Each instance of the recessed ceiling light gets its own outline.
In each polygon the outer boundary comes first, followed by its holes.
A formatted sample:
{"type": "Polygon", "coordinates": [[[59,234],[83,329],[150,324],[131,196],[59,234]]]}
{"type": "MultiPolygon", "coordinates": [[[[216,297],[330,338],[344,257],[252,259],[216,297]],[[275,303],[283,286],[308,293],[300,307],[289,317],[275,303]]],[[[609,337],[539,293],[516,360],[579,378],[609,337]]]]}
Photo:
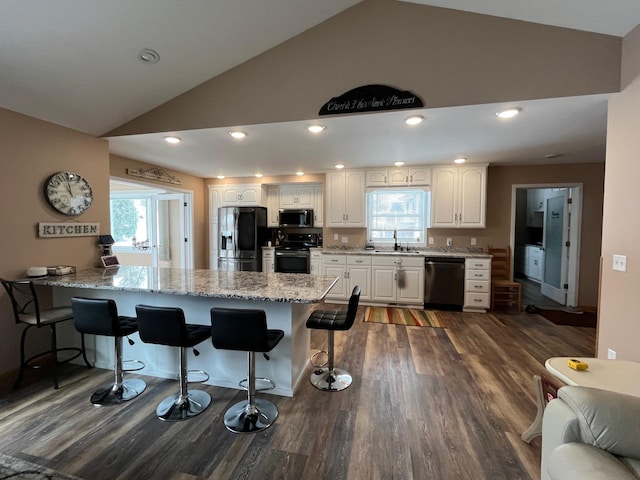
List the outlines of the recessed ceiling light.
{"type": "Polygon", "coordinates": [[[496,114],[499,118],[506,119],[512,118],[516,116],[521,112],[521,108],[515,107],[517,108],[510,108],[496,113],[496,114]]]}
{"type": "Polygon", "coordinates": [[[466,159],[467,158],[461,157],[454,159],[454,163],[459,163],[457,164],[464,163],[466,162],[466,159]]]}
{"type": "Polygon", "coordinates": [[[226,177],[223,175],[217,175],[216,178],[219,179],[223,179],[226,177]]]}
{"type": "Polygon", "coordinates": [[[177,144],[181,142],[181,138],[176,136],[165,136],[164,139],[167,143],[173,144],[177,144]]]}
{"type": "Polygon", "coordinates": [[[343,164],[336,164],[335,167],[337,169],[342,169],[346,166],[343,164]]]}
{"type": "Polygon", "coordinates": [[[303,176],[304,174],[305,173],[301,171],[297,171],[296,174],[298,176],[303,176]]]}
{"type": "Polygon", "coordinates": [[[307,128],[308,131],[312,133],[319,133],[325,130],[326,127],[324,125],[316,124],[312,124],[314,125],[309,125],[307,128]]]}
{"type": "Polygon", "coordinates": [[[421,115],[413,115],[411,116],[410,116],[405,119],[405,123],[408,125],[417,125],[423,122],[425,118],[421,115]]]}
{"type": "Polygon", "coordinates": [[[245,132],[241,131],[229,131],[229,135],[230,135],[234,138],[238,139],[242,139],[246,137],[247,135],[245,132]]]}
{"type": "Polygon", "coordinates": [[[398,167],[403,166],[405,162],[401,161],[397,161],[393,163],[395,164],[394,165],[398,167]]]}
{"type": "Polygon", "coordinates": [[[148,48],[144,48],[138,52],[138,58],[142,63],[149,64],[154,64],[159,62],[160,57],[157,51],[148,48]]]}
{"type": "Polygon", "coordinates": [[[257,173],[256,172],[255,177],[260,178],[264,177],[263,176],[263,174],[261,173],[257,173]]]}

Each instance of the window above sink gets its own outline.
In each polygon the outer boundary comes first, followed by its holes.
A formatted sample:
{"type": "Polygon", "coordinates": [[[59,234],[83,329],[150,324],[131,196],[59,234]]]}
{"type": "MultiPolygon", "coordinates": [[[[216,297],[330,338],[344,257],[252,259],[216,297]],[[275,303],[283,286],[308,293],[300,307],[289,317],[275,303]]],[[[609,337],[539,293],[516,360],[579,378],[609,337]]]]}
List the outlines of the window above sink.
{"type": "Polygon", "coordinates": [[[409,243],[414,248],[426,245],[426,221],[429,217],[428,209],[430,192],[420,188],[399,188],[395,189],[385,188],[383,189],[372,189],[367,192],[366,199],[368,238],[370,242],[380,246],[399,244],[405,246],[409,243]]]}

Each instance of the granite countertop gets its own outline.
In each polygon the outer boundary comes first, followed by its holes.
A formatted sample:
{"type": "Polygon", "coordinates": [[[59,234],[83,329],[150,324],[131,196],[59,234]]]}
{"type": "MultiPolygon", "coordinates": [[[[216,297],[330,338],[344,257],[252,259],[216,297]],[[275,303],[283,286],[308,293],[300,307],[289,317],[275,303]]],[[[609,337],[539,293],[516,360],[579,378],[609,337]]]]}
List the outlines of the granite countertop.
{"type": "Polygon", "coordinates": [[[408,256],[441,257],[472,258],[491,258],[491,255],[483,252],[481,247],[443,247],[437,248],[415,249],[409,248],[409,251],[396,251],[389,249],[380,248],[371,250],[360,248],[351,248],[327,247],[323,249],[323,253],[328,254],[334,254],[351,255],[355,254],[362,255],[375,255],[408,256]]]}
{"type": "Polygon", "coordinates": [[[338,277],[301,274],[220,271],[214,270],[196,270],[125,266],[115,268],[80,269],[74,274],[59,276],[51,276],[34,280],[36,284],[59,287],[97,289],[184,295],[292,303],[320,303],[336,281],[338,277]]]}

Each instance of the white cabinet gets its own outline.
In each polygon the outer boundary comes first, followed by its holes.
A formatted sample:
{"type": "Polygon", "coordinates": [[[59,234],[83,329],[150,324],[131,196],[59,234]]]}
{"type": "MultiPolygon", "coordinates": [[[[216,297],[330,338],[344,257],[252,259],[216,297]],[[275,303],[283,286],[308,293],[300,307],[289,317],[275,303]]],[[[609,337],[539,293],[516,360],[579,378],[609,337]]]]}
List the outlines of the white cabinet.
{"type": "Polygon", "coordinates": [[[376,302],[390,304],[423,305],[424,301],[424,257],[386,256],[377,256],[372,259],[371,276],[371,301],[376,302]]]}
{"type": "MultiPolygon", "coordinates": [[[[263,201],[263,186],[260,184],[249,184],[245,185],[226,185],[222,186],[222,206],[261,206],[263,201]]],[[[264,195],[266,197],[266,191],[264,195]]]]}
{"type": "Polygon", "coordinates": [[[527,189],[527,221],[526,223],[528,227],[543,227],[543,223],[547,189],[527,189]]]}
{"type": "Polygon", "coordinates": [[[222,192],[222,188],[219,186],[208,185],[209,195],[209,268],[213,270],[217,270],[218,242],[218,209],[221,205],[222,192]]]}
{"type": "Polygon", "coordinates": [[[314,202],[313,206],[314,214],[314,227],[322,227],[324,219],[324,210],[323,187],[321,186],[314,186],[314,202]]]}
{"type": "Polygon", "coordinates": [[[476,312],[485,312],[490,306],[491,276],[491,258],[467,258],[465,261],[465,289],[463,311],[476,312]]]}
{"type": "Polygon", "coordinates": [[[544,252],[541,247],[533,245],[526,245],[525,249],[524,272],[526,277],[539,282],[542,280],[542,264],[544,252]]]}
{"type": "Polygon", "coordinates": [[[325,226],[330,227],[366,227],[365,208],[365,175],[363,170],[350,170],[352,171],[330,172],[326,174],[326,221],[325,226]]]}
{"type": "Polygon", "coordinates": [[[432,171],[431,218],[431,228],[484,228],[486,213],[486,183],[487,169],[486,165],[471,165],[462,167],[452,166],[448,167],[434,167],[432,171]]]}
{"type": "Polygon", "coordinates": [[[377,169],[370,169],[366,171],[366,187],[372,187],[397,186],[428,186],[431,181],[431,170],[427,167],[413,167],[411,168],[377,169]]]}
{"type": "Polygon", "coordinates": [[[341,255],[323,254],[322,262],[324,275],[339,276],[340,280],[329,292],[327,299],[338,301],[343,301],[348,300],[354,287],[357,285],[361,288],[360,300],[365,301],[371,299],[371,257],[366,255],[341,255]]]}
{"type": "Polygon", "coordinates": [[[272,247],[262,247],[262,272],[271,273],[275,272],[275,249],[272,247]]]}
{"type": "Polygon", "coordinates": [[[310,248],[310,274],[317,275],[322,275],[322,252],[320,248],[310,248]]]}
{"type": "Polygon", "coordinates": [[[329,292],[326,297],[327,300],[346,300],[346,284],[345,280],[346,262],[346,255],[339,255],[323,254],[322,259],[322,271],[323,275],[338,277],[338,281],[334,285],[329,292]]]}
{"type": "Polygon", "coordinates": [[[267,187],[267,217],[268,227],[279,227],[279,187],[275,185],[271,185],[267,187]]]}
{"type": "Polygon", "coordinates": [[[304,185],[306,186],[280,186],[280,208],[286,209],[287,208],[313,208],[314,204],[314,186],[304,185]]]}
{"type": "Polygon", "coordinates": [[[371,299],[371,257],[363,255],[347,255],[346,278],[347,282],[346,291],[347,300],[349,298],[355,286],[360,286],[361,290],[360,299],[364,301],[371,299]]]}

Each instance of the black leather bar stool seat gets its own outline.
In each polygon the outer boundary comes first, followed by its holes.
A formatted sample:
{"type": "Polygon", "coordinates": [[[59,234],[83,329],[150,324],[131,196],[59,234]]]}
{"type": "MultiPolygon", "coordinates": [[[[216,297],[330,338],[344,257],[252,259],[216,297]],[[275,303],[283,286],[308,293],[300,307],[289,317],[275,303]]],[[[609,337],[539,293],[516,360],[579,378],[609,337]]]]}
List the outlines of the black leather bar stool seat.
{"type": "MultiPolygon", "coordinates": [[[[352,377],[347,371],[340,369],[334,368],[334,331],[338,330],[345,331],[350,329],[355,321],[361,290],[359,286],[355,286],[350,297],[348,308],[346,312],[339,310],[314,310],[306,322],[306,328],[328,330],[328,351],[327,349],[328,360],[326,364],[319,365],[313,365],[318,367],[313,373],[310,378],[311,383],[318,389],[326,391],[340,391],[345,389],[351,385],[352,381],[352,377]],[[325,366],[327,364],[327,368],[321,368],[325,366]]],[[[317,354],[312,357],[312,365],[313,359],[317,354]]]]}
{"type": "MultiPolygon", "coordinates": [[[[165,421],[179,421],[193,417],[203,412],[210,405],[211,397],[206,391],[188,389],[188,377],[186,349],[194,347],[211,336],[211,327],[204,325],[186,324],[183,310],[179,308],[142,305],[137,305],[136,310],[140,337],[142,342],[176,347],[180,347],[180,369],[179,374],[180,390],[179,394],[170,396],[165,399],[157,406],[156,413],[159,419],[165,421]]],[[[193,352],[198,355],[197,349],[193,352]]]]}
{"type": "Polygon", "coordinates": [[[20,367],[18,377],[14,384],[14,388],[18,387],[22,379],[25,369],[36,369],[43,368],[42,364],[34,363],[36,359],[51,355],[53,362],[53,381],[55,390],[59,388],[58,379],[58,367],[60,363],[66,363],[78,358],[81,354],[87,367],[92,367],[86,356],[84,334],[81,335],[81,348],[71,347],[58,348],[57,343],[56,324],[73,319],[73,313],[71,307],[57,307],[49,309],[41,309],[33,282],[29,280],[19,280],[13,281],[0,279],[0,281],[6,290],[12,305],[15,323],[27,325],[22,332],[20,346],[20,367]],[[50,349],[36,354],[26,359],[25,344],[27,333],[34,328],[50,327],[51,343],[50,349]],[[69,356],[60,361],[59,355],[62,352],[68,352],[69,356]]]}
{"type": "MultiPolygon", "coordinates": [[[[122,354],[123,338],[138,331],[136,318],[118,315],[116,303],[111,299],[102,299],[75,297],[71,299],[75,329],[82,333],[96,335],[114,337],[114,349],[115,353],[114,366],[114,381],[112,385],[100,389],[93,393],[90,398],[91,403],[98,406],[116,405],[135,398],[146,389],[146,383],[140,379],[130,379],[124,380],[124,372],[122,354]]],[[[132,371],[144,368],[142,362],[136,361],[140,366],[125,371],[132,371]]]]}
{"type": "Polygon", "coordinates": [[[267,329],[266,313],[262,310],[243,309],[211,308],[211,329],[213,346],[217,349],[240,351],[247,351],[248,358],[247,400],[236,403],[225,413],[224,422],[227,429],[234,433],[253,433],[261,431],[271,426],[278,415],[277,406],[268,400],[256,398],[255,352],[265,353],[269,352],[284,338],[283,330],[267,329]]]}

